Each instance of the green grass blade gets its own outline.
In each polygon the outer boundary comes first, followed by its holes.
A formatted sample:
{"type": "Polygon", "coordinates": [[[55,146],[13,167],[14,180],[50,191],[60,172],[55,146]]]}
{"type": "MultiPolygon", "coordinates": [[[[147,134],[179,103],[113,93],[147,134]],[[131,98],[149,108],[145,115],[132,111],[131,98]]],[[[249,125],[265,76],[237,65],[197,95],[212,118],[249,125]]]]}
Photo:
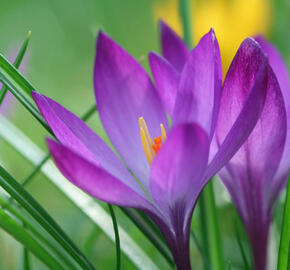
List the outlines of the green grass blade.
{"type": "Polygon", "coordinates": [[[0,210],[0,227],[21,243],[28,249],[37,257],[51,269],[60,270],[64,270],[64,268],[51,256],[47,250],[46,250],[36,241],[16,222],[7,214],[1,209],[0,210]]]}
{"type": "Polygon", "coordinates": [[[179,0],[179,11],[183,29],[184,39],[189,48],[192,48],[192,40],[191,21],[191,0],[179,0]]]}
{"type": "Polygon", "coordinates": [[[29,253],[26,247],[23,246],[22,262],[22,270],[31,270],[30,263],[30,258],[29,253]]]}
{"type": "Polygon", "coordinates": [[[202,256],[203,264],[206,268],[206,269],[211,270],[209,263],[209,262],[206,255],[203,250],[199,242],[197,237],[193,231],[190,231],[190,235],[194,242],[201,256],[202,256]]]}
{"type": "Polygon", "coordinates": [[[247,270],[251,270],[251,268],[247,258],[246,252],[243,246],[242,240],[241,237],[241,233],[238,225],[238,221],[236,219],[235,224],[235,229],[236,237],[240,251],[244,265],[244,269],[247,270]]]}
{"type": "MultiPolygon", "coordinates": [[[[30,39],[31,33],[31,31],[29,31],[25,40],[22,45],[16,58],[13,64],[15,67],[16,68],[18,69],[26,52],[30,39]]],[[[8,90],[8,88],[4,85],[1,90],[0,93],[0,106],[4,99],[8,90]]]]}
{"type": "Polygon", "coordinates": [[[112,205],[108,204],[109,209],[112,220],[115,236],[116,255],[116,262],[117,260],[116,266],[116,270],[120,270],[121,266],[121,253],[120,242],[118,226],[116,218],[112,205]]]}
{"type": "Polygon", "coordinates": [[[278,265],[277,270],[288,270],[290,267],[290,181],[288,180],[287,190],[286,197],[284,212],[283,217],[282,229],[281,234],[279,251],[278,260],[278,265]]]}
{"type": "MultiPolygon", "coordinates": [[[[115,237],[113,229],[111,225],[111,218],[95,200],[80,190],[64,178],[56,168],[52,161],[50,160],[42,166],[41,170],[48,179],[61,191],[93,222],[113,241],[115,237]]],[[[45,156],[45,153],[7,119],[0,115],[0,136],[16,150],[34,165],[38,165],[45,156]]],[[[160,269],[156,265],[133,240],[126,232],[126,230],[119,226],[120,239],[122,244],[121,248],[124,253],[137,267],[137,269],[144,270],[156,270],[160,269]]]]}
{"type": "Polygon", "coordinates": [[[24,212],[19,208],[16,207],[12,204],[11,203],[10,198],[6,198],[5,194],[1,194],[0,199],[0,206],[16,218],[22,223],[26,230],[28,230],[30,233],[50,250],[53,252],[56,257],[66,265],[70,268],[68,269],[76,270],[75,266],[71,263],[71,262],[64,254],[62,249],[61,249],[49,240],[40,232],[39,231],[26,216],[24,212]]]}
{"type": "Polygon", "coordinates": [[[225,269],[222,253],[222,246],[217,217],[215,201],[213,186],[213,182],[209,182],[203,191],[199,199],[200,205],[200,210],[202,218],[201,220],[201,224],[204,237],[204,243],[203,247],[207,250],[206,254],[210,260],[210,265],[212,269],[221,270],[225,269]]]}
{"type": "Polygon", "coordinates": [[[10,195],[14,199],[45,229],[78,263],[83,269],[90,270],[95,269],[91,264],[77,247],[70,239],[60,227],[51,217],[25,189],[1,166],[0,167],[0,184],[10,195]]]}
{"type": "Polygon", "coordinates": [[[35,87],[31,85],[29,81],[23,77],[15,67],[11,64],[9,62],[1,53],[0,56],[0,80],[9,90],[26,109],[30,112],[35,119],[39,121],[42,126],[50,133],[53,134],[50,128],[45,121],[42,116],[36,108],[31,101],[31,91],[35,89],[35,87]]]}

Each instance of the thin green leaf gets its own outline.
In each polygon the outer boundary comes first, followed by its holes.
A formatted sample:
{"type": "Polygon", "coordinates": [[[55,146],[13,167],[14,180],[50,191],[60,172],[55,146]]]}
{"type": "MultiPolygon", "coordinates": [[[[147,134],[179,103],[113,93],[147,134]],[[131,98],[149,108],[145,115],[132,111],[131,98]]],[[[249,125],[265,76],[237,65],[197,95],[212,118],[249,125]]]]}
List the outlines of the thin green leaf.
{"type": "Polygon", "coordinates": [[[39,171],[44,164],[48,161],[51,155],[50,154],[49,152],[48,154],[46,154],[44,158],[41,161],[33,170],[23,181],[22,184],[22,186],[26,186],[33,178],[39,171]]]}
{"type": "Polygon", "coordinates": [[[240,251],[244,265],[244,269],[247,270],[251,270],[250,265],[248,261],[246,253],[243,246],[242,240],[240,234],[241,236],[241,233],[239,229],[238,222],[239,221],[235,220],[235,231],[236,237],[240,251]]]}
{"type": "Polygon", "coordinates": [[[194,232],[192,231],[190,231],[190,234],[200,254],[201,255],[203,260],[203,264],[205,265],[206,269],[212,270],[211,269],[209,263],[209,262],[206,255],[203,250],[194,232]]]}
{"type": "Polygon", "coordinates": [[[109,209],[112,220],[115,236],[116,255],[117,260],[116,267],[117,270],[120,270],[121,266],[121,257],[120,240],[119,235],[118,226],[116,218],[112,205],[108,204],[109,209]]]}
{"type": "MultiPolygon", "coordinates": [[[[222,253],[222,246],[218,222],[217,217],[215,201],[213,186],[213,182],[209,182],[203,191],[199,199],[199,203],[201,216],[201,224],[203,235],[204,244],[204,248],[208,250],[206,253],[210,260],[210,265],[212,269],[221,270],[225,269],[224,264],[222,253]]],[[[206,267],[205,265],[205,269],[209,269],[206,267]]]]}
{"type": "Polygon", "coordinates": [[[29,253],[26,247],[24,245],[23,247],[22,262],[22,270],[31,270],[30,259],[29,253]]]}
{"type": "Polygon", "coordinates": [[[24,212],[19,208],[15,207],[11,204],[10,198],[6,198],[5,194],[1,194],[0,199],[0,204],[3,210],[7,210],[11,215],[18,219],[22,223],[26,230],[27,230],[44,245],[53,252],[56,257],[71,269],[76,269],[75,267],[67,257],[63,254],[63,250],[61,249],[44,236],[36,227],[26,216],[24,212]]]}
{"type": "MultiPolygon", "coordinates": [[[[115,237],[114,232],[111,226],[111,218],[97,202],[89,196],[80,190],[64,178],[56,168],[52,161],[50,160],[42,166],[41,170],[56,187],[61,191],[85,214],[97,225],[101,228],[104,233],[113,241],[115,237]]],[[[28,160],[35,165],[39,164],[45,155],[41,149],[36,145],[7,119],[0,115],[0,136],[6,141],[28,160]]],[[[136,266],[141,270],[159,270],[156,265],[130,237],[126,232],[126,230],[119,226],[120,239],[122,243],[121,249],[136,266]]]]}
{"type": "Polygon", "coordinates": [[[179,0],[179,10],[180,16],[182,23],[184,39],[189,48],[193,47],[192,46],[192,40],[191,21],[191,17],[192,13],[191,12],[191,0],[179,0]]]}
{"type": "Polygon", "coordinates": [[[44,228],[78,263],[83,269],[90,270],[95,269],[91,264],[85,257],[82,253],[72,241],[52,218],[26,190],[0,165],[0,184],[10,195],[14,199],[44,228]]]}
{"type": "MultiPolygon", "coordinates": [[[[16,68],[18,69],[26,52],[30,39],[31,35],[31,31],[29,31],[25,40],[22,45],[16,58],[13,64],[15,67],[16,68]]],[[[0,93],[0,106],[4,99],[8,90],[8,88],[4,85],[1,90],[0,93]]]]}
{"type": "Polygon", "coordinates": [[[39,121],[42,126],[50,133],[53,134],[50,128],[45,121],[42,116],[36,108],[31,101],[31,91],[37,88],[31,85],[29,81],[23,77],[15,67],[9,63],[9,61],[0,53],[0,80],[27,110],[32,114],[35,119],[39,121]]]}
{"type": "Polygon", "coordinates": [[[51,269],[60,270],[64,270],[64,269],[50,254],[47,250],[46,250],[36,241],[17,223],[7,214],[2,210],[0,208],[0,227],[21,243],[28,249],[37,257],[51,269]]]}
{"type": "Polygon", "coordinates": [[[278,260],[278,265],[277,270],[288,270],[290,267],[290,181],[288,180],[287,190],[286,197],[285,206],[284,210],[282,228],[280,242],[278,260]]]}

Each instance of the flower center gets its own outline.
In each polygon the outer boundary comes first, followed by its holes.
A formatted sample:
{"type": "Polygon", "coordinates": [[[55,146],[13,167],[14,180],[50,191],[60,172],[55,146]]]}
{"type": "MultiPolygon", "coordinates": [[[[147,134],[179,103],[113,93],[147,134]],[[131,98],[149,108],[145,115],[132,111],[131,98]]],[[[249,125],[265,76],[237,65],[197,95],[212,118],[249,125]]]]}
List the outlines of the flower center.
{"type": "Polygon", "coordinates": [[[148,162],[150,166],[154,158],[160,149],[162,145],[166,139],[166,132],[164,127],[163,124],[160,124],[161,134],[161,136],[155,137],[152,142],[152,140],[146,123],[143,117],[139,117],[139,123],[141,140],[144,152],[148,162]]]}

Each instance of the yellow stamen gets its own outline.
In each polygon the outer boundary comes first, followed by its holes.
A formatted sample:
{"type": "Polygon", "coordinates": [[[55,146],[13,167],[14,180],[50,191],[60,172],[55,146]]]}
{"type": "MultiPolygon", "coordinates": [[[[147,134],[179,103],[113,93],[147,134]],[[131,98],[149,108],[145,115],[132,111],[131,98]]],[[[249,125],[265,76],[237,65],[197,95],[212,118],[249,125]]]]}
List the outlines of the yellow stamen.
{"type": "Polygon", "coordinates": [[[161,122],[160,126],[162,138],[162,142],[164,143],[166,139],[166,132],[164,127],[162,123],[161,122]]]}
{"type": "Polygon", "coordinates": [[[145,121],[143,117],[139,117],[139,123],[141,140],[144,152],[149,165],[151,165],[152,162],[162,145],[162,143],[164,143],[166,139],[166,132],[164,127],[163,124],[160,124],[161,134],[162,136],[154,138],[154,143],[152,140],[147,126],[145,121]],[[161,143],[161,139],[162,137],[162,141],[161,143]]]}
{"type": "Polygon", "coordinates": [[[153,159],[150,149],[150,145],[149,147],[148,143],[144,129],[141,126],[140,130],[141,140],[145,155],[149,164],[151,165],[153,159]]]}

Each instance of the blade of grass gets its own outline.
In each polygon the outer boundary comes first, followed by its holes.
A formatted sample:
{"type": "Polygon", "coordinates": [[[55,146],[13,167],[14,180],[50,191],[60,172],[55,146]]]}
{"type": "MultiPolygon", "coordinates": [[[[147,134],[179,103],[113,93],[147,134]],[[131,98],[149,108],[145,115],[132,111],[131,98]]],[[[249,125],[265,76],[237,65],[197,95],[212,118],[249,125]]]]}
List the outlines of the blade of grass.
{"type": "Polygon", "coordinates": [[[208,260],[206,256],[206,255],[202,249],[202,248],[194,232],[192,231],[190,231],[190,234],[199,252],[202,257],[203,261],[203,264],[207,267],[205,268],[211,270],[208,260]]]}
{"type": "Polygon", "coordinates": [[[36,238],[43,244],[53,252],[55,256],[59,259],[72,270],[76,269],[74,265],[71,262],[64,254],[62,249],[61,249],[46,238],[26,216],[21,209],[14,207],[11,204],[10,198],[6,198],[5,194],[1,194],[0,199],[0,204],[2,208],[2,210],[6,210],[13,216],[18,219],[22,223],[26,230],[30,231],[31,234],[36,238]]]}
{"type": "Polygon", "coordinates": [[[0,165],[0,184],[4,190],[9,193],[11,197],[17,201],[51,236],[69,253],[83,269],[91,270],[95,269],[78,248],[60,227],[53,219],[39,204],[10,174],[0,165]]]}
{"type": "MultiPolygon", "coordinates": [[[[30,39],[31,35],[31,31],[29,31],[25,40],[22,45],[16,58],[13,64],[15,67],[16,68],[18,69],[26,52],[30,39]]],[[[0,95],[0,106],[4,99],[8,90],[8,89],[5,85],[1,88],[0,95]]]]}
{"type": "Polygon", "coordinates": [[[8,233],[13,237],[19,242],[23,244],[28,249],[37,257],[51,269],[60,270],[64,270],[64,268],[52,257],[51,256],[47,250],[46,250],[36,241],[16,222],[7,214],[2,210],[0,208],[0,227],[8,233]]]}
{"type": "Polygon", "coordinates": [[[117,260],[116,266],[116,270],[120,270],[121,264],[121,255],[120,242],[118,226],[115,214],[112,205],[108,204],[108,206],[112,220],[114,231],[115,237],[116,255],[116,262],[117,260]]]}
{"type": "MultiPolygon", "coordinates": [[[[97,225],[101,228],[104,233],[113,241],[115,237],[114,232],[111,226],[111,218],[96,201],[80,190],[64,178],[56,168],[52,161],[50,160],[42,166],[41,170],[54,185],[61,191],[85,214],[97,225]]],[[[33,164],[36,165],[42,160],[45,155],[41,149],[36,145],[7,119],[0,115],[0,136],[19,152],[22,155],[33,164]]],[[[122,243],[121,249],[133,263],[141,270],[158,270],[157,266],[129,236],[124,229],[119,226],[120,239],[122,243]]]]}
{"type": "Polygon", "coordinates": [[[182,23],[184,39],[189,48],[193,47],[192,46],[192,41],[191,22],[191,0],[179,0],[179,12],[182,23]]]}
{"type": "Polygon", "coordinates": [[[217,219],[217,215],[215,201],[213,185],[212,181],[207,184],[202,193],[200,197],[203,202],[204,207],[199,210],[204,212],[205,219],[201,220],[203,221],[202,228],[206,231],[203,233],[207,234],[207,245],[211,268],[217,270],[222,270],[225,268],[224,265],[222,253],[222,247],[218,221],[217,219]]]}
{"type": "Polygon", "coordinates": [[[247,256],[243,246],[242,240],[240,235],[241,235],[240,229],[239,228],[237,218],[234,223],[235,225],[235,229],[236,237],[240,251],[244,265],[244,269],[246,270],[250,270],[251,268],[247,258],[247,256]]]}
{"type": "Polygon", "coordinates": [[[50,128],[45,121],[42,116],[36,108],[31,101],[31,94],[30,94],[32,90],[36,89],[28,80],[24,78],[14,66],[10,64],[10,62],[0,53],[0,80],[18,100],[32,115],[48,132],[52,134],[52,132],[50,128]]]}
{"type": "Polygon", "coordinates": [[[279,250],[278,261],[278,265],[277,270],[288,270],[290,266],[290,181],[288,180],[287,190],[286,194],[286,198],[283,216],[283,220],[281,233],[279,250]]]}
{"type": "Polygon", "coordinates": [[[29,253],[26,247],[24,245],[23,247],[22,262],[22,270],[31,270],[30,263],[30,258],[29,253]]]}

